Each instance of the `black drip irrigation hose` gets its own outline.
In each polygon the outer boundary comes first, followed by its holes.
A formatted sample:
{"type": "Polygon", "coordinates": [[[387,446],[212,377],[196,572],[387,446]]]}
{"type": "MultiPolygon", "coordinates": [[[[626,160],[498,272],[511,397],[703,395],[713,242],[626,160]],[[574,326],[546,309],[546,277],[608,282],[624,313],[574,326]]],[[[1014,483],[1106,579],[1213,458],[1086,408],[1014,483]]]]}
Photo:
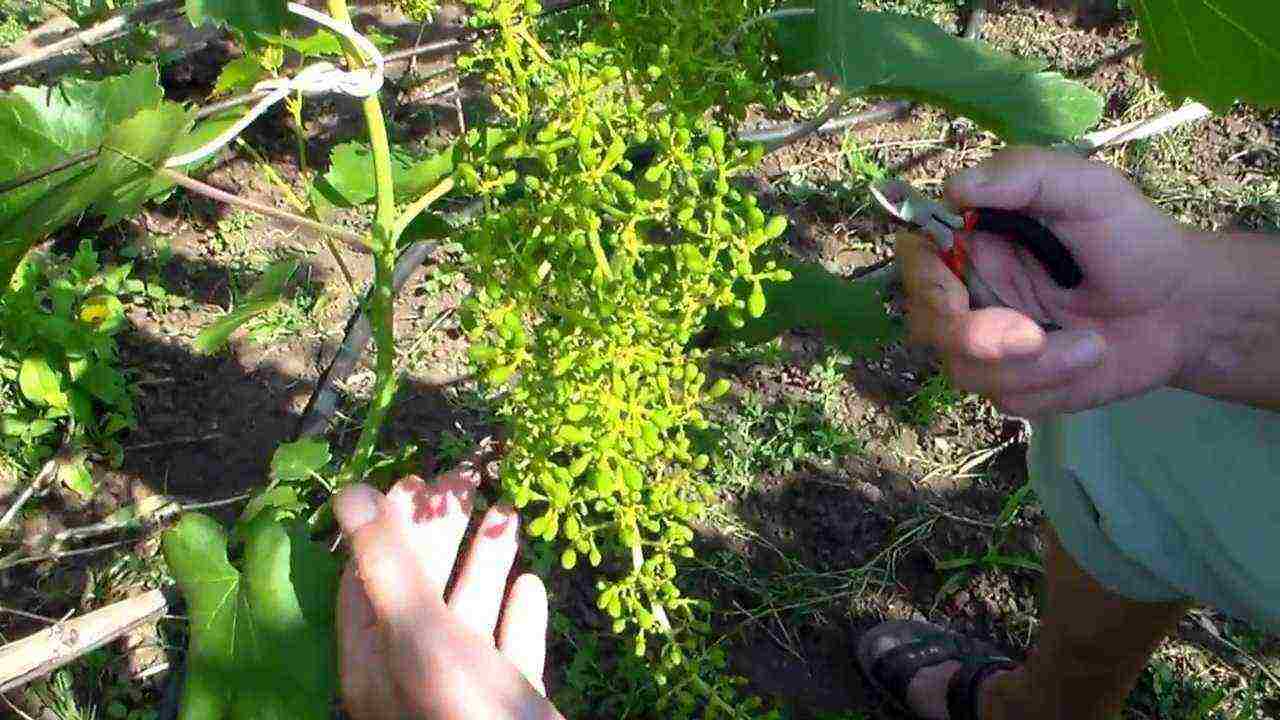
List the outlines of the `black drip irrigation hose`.
{"type": "MultiPolygon", "coordinates": [[[[366,313],[369,299],[368,295],[348,321],[343,341],[329,365],[319,379],[315,390],[309,400],[295,434],[299,439],[319,436],[324,434],[332,417],[336,413],[339,397],[336,384],[350,375],[362,357],[371,337],[371,322],[366,313]]],[[[439,245],[434,241],[421,241],[408,246],[401,254],[394,269],[392,281],[392,297],[397,296],[414,272],[439,245]]]]}

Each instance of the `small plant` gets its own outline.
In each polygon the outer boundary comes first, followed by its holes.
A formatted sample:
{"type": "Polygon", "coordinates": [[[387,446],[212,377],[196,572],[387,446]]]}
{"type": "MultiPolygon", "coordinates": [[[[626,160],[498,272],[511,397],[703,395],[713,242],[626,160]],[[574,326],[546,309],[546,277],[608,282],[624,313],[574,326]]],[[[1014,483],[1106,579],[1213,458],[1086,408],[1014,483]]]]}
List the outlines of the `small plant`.
{"type": "Polygon", "coordinates": [[[954,389],[944,374],[935,374],[925,381],[918,391],[908,398],[899,412],[900,418],[905,422],[921,427],[929,426],[939,416],[960,403],[964,397],[962,393],[954,389]]]}
{"type": "Polygon", "coordinates": [[[969,581],[973,574],[986,570],[1019,569],[1043,574],[1043,564],[1033,556],[1026,554],[1009,554],[1004,548],[1008,544],[1013,528],[1013,524],[1021,510],[1031,502],[1033,487],[1028,483],[1017,490],[1007,498],[986,542],[987,549],[982,555],[965,555],[938,562],[935,569],[950,573],[935,597],[936,603],[960,590],[969,581]]]}
{"type": "MultiPolygon", "coordinates": [[[[98,449],[118,463],[122,454],[117,436],[136,424],[130,385],[119,369],[115,336],[127,323],[122,302],[131,269],[130,264],[102,267],[89,239],[84,241],[69,262],[59,258],[34,256],[22,265],[11,291],[0,297],[0,377],[3,381],[3,414],[0,418],[0,441],[10,459],[30,472],[61,447],[98,449]]],[[[71,452],[72,460],[61,467],[59,478],[78,493],[88,496],[94,488],[82,453],[71,452]]]]}

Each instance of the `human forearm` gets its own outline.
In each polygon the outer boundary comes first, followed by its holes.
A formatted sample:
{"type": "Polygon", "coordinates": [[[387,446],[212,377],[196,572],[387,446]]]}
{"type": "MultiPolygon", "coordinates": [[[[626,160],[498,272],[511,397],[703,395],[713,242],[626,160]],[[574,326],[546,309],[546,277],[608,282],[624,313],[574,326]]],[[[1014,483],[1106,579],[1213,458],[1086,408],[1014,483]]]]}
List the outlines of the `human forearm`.
{"type": "Polygon", "coordinates": [[[1187,291],[1183,295],[1187,320],[1187,358],[1173,384],[1183,389],[1218,398],[1280,411],[1280,236],[1243,233],[1192,233],[1194,266],[1187,291]]]}

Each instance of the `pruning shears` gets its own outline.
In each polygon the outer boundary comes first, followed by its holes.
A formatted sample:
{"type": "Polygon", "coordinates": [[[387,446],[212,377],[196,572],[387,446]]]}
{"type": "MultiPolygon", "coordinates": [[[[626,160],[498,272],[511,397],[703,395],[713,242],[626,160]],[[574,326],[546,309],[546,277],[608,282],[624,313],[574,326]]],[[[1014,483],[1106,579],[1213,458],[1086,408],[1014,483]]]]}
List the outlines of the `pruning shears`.
{"type": "MultiPolygon", "coordinates": [[[[1010,307],[980,275],[970,257],[969,241],[972,234],[979,231],[993,234],[1025,248],[1037,259],[1058,286],[1072,290],[1084,280],[1083,271],[1067,247],[1041,222],[1021,212],[995,208],[969,208],[956,212],[941,202],[930,199],[901,179],[891,178],[873,184],[870,189],[877,201],[896,219],[920,229],[932,241],[944,263],[969,289],[971,305],[976,308],[995,306],[1010,307]]],[[[1061,329],[1056,323],[1041,320],[1040,324],[1047,330],[1061,329]]]]}

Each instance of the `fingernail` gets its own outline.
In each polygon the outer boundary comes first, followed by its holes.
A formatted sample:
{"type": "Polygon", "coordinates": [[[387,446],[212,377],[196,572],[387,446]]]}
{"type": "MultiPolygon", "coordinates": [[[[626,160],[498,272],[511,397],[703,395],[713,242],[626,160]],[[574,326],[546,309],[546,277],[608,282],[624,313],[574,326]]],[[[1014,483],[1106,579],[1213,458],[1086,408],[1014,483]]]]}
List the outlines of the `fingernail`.
{"type": "Polygon", "coordinates": [[[991,183],[992,179],[991,174],[981,167],[974,167],[960,171],[953,176],[952,183],[960,187],[971,190],[980,188],[991,183]]]}
{"type": "Polygon", "coordinates": [[[1016,325],[1005,333],[1001,338],[1000,345],[1000,355],[1022,356],[1034,354],[1040,352],[1044,345],[1044,332],[1029,323],[1024,322],[1016,325]]]}
{"type": "Polygon", "coordinates": [[[340,492],[334,499],[333,504],[334,515],[345,532],[349,534],[357,530],[377,518],[380,510],[379,504],[380,494],[371,487],[364,485],[356,485],[340,492]]]}
{"type": "Polygon", "coordinates": [[[1064,354],[1064,361],[1069,369],[1081,369],[1096,366],[1102,361],[1105,351],[1105,342],[1099,333],[1088,331],[1068,346],[1064,354]]]}

